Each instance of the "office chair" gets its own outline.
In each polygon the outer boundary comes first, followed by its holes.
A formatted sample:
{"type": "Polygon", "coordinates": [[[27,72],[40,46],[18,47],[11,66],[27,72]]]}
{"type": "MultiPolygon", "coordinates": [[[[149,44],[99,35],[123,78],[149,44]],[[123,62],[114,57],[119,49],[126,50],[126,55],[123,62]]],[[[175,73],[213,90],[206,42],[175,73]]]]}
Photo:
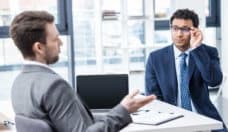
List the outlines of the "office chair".
{"type": "Polygon", "coordinates": [[[20,115],[16,115],[15,119],[17,132],[53,132],[52,128],[44,121],[39,119],[34,119],[30,118],[20,115]]]}
{"type": "Polygon", "coordinates": [[[224,73],[223,74],[223,80],[219,87],[219,89],[217,93],[212,101],[212,102],[216,107],[221,115],[222,114],[222,110],[223,104],[222,106],[223,101],[222,103],[223,95],[224,93],[225,95],[224,91],[227,86],[228,88],[228,74],[224,73]]]}

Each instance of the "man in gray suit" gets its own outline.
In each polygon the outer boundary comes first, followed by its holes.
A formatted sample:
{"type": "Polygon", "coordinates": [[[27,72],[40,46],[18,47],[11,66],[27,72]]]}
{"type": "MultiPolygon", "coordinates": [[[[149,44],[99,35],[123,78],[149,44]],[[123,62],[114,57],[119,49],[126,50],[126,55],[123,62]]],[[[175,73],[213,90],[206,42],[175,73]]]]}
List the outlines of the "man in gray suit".
{"type": "Polygon", "coordinates": [[[18,75],[13,84],[12,91],[12,103],[16,115],[22,115],[31,118],[40,119],[48,123],[55,131],[64,132],[80,132],[84,131],[91,132],[114,132],[119,130],[133,121],[130,116],[130,112],[134,112],[138,109],[156,98],[154,95],[142,97],[143,98],[133,98],[138,94],[138,90],[128,95],[104,117],[100,118],[93,117],[91,113],[83,104],[77,94],[76,94],[68,83],[47,66],[56,62],[60,56],[58,56],[62,42],[59,37],[59,34],[54,22],[54,17],[50,14],[44,11],[25,11],[16,16],[11,24],[10,31],[11,36],[15,44],[22,54],[24,58],[24,65],[21,73],[18,75]]]}

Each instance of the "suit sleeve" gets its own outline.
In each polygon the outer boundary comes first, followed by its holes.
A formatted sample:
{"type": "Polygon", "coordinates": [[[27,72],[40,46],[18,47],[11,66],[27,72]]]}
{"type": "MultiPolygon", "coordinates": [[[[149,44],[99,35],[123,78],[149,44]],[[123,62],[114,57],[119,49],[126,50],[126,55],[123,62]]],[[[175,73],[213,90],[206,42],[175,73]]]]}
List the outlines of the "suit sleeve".
{"type": "Polygon", "coordinates": [[[151,53],[150,56],[149,55],[148,60],[146,65],[145,80],[146,88],[145,86],[145,91],[146,95],[156,94],[154,95],[156,95],[158,99],[163,100],[163,99],[160,88],[158,82],[155,71],[154,66],[153,57],[151,53]]]}
{"type": "Polygon", "coordinates": [[[222,81],[223,76],[221,71],[219,57],[218,58],[218,53],[216,48],[208,47],[204,46],[206,45],[202,45],[197,48],[193,50],[192,50],[190,54],[192,55],[193,59],[196,64],[197,67],[200,72],[203,79],[209,86],[215,86],[219,85],[222,81]]]}
{"type": "Polygon", "coordinates": [[[53,124],[54,129],[61,132],[114,132],[118,131],[132,121],[130,116],[129,114],[123,106],[119,105],[118,105],[108,113],[109,114],[102,119],[103,120],[98,120],[95,122],[86,110],[85,108],[78,97],[73,90],[68,84],[67,82],[61,79],[57,80],[56,80],[52,83],[51,84],[49,89],[44,96],[42,101],[43,101],[44,108],[47,112],[50,119],[53,124]]]}

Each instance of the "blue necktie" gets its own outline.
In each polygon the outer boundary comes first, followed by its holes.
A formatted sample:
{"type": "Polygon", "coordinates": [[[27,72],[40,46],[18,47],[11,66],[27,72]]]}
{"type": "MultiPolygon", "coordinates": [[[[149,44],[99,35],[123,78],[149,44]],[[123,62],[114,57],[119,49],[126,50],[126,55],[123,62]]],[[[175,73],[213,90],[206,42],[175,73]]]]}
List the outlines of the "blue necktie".
{"type": "Polygon", "coordinates": [[[180,85],[181,101],[181,107],[190,111],[192,110],[191,105],[191,100],[188,84],[188,68],[186,63],[186,59],[187,55],[186,53],[183,53],[179,56],[181,57],[180,64],[180,85]]]}

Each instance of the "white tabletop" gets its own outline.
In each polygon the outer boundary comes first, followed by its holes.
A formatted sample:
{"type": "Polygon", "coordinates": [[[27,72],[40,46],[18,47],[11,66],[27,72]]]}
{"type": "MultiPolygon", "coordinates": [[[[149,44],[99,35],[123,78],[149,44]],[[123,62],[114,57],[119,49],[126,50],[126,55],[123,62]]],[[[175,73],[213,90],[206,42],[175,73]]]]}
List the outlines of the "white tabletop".
{"type": "MultiPolygon", "coordinates": [[[[222,123],[213,119],[188,111],[185,110],[166,103],[156,100],[150,104],[144,107],[147,109],[151,109],[163,112],[176,112],[180,113],[184,115],[184,117],[173,120],[160,125],[155,126],[151,125],[146,125],[136,124],[132,123],[120,131],[121,132],[184,132],[203,131],[209,131],[213,129],[221,129],[222,127],[222,123]]],[[[13,129],[7,130],[0,129],[1,132],[15,132],[15,128],[11,128],[13,129]]]]}
{"type": "MultiPolygon", "coordinates": [[[[204,131],[209,131],[215,129],[222,129],[222,123],[216,120],[197,114],[180,108],[163,102],[156,100],[150,104],[144,107],[164,112],[176,112],[180,113],[184,115],[184,117],[173,120],[160,125],[148,125],[136,124],[132,123],[123,129],[122,128],[121,132],[185,132],[204,131]]],[[[144,117],[147,118],[149,117],[144,117]]]]}

